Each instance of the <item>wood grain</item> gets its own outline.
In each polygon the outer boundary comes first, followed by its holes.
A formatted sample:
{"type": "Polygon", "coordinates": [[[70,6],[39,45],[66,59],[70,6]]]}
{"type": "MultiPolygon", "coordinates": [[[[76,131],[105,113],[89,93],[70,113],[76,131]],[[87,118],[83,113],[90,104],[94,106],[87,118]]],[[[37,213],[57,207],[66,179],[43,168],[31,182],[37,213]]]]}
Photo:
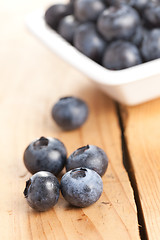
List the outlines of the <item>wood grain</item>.
{"type": "Polygon", "coordinates": [[[160,232],[160,168],[160,140],[160,129],[159,125],[160,121],[160,99],[134,107],[128,107],[122,106],[121,111],[123,117],[123,121],[125,130],[125,135],[132,165],[136,180],[137,185],[139,192],[140,199],[143,211],[144,218],[149,239],[158,240],[160,232]]]}
{"type": "Polygon", "coordinates": [[[14,3],[8,0],[1,2],[1,18],[0,25],[1,29],[0,50],[0,65],[1,69],[0,74],[1,78],[0,99],[0,114],[1,138],[0,151],[1,161],[0,188],[1,192],[0,203],[0,239],[15,240],[24,239],[81,240],[102,240],[110,239],[114,240],[121,239],[126,240],[131,239],[135,240],[139,238],[137,215],[132,189],[126,172],[122,164],[121,133],[119,126],[116,109],[114,102],[99,91],[88,79],[65,63],[48,50],[29,34],[24,27],[24,18],[26,13],[37,8],[41,5],[45,6],[46,1],[25,1],[15,0],[14,3]],[[77,148],[86,144],[95,144],[104,149],[108,155],[109,159],[109,166],[107,172],[103,177],[104,189],[103,193],[98,202],[91,206],[83,209],[71,207],[61,196],[56,206],[48,212],[38,213],[32,210],[27,204],[24,198],[23,193],[25,182],[30,176],[23,164],[22,158],[25,147],[34,139],[41,136],[49,136],[56,137],[62,140],[66,146],[69,154],[77,148]],[[64,132],[58,128],[51,118],[50,110],[53,104],[60,96],[73,95],[81,97],[88,103],[90,110],[90,114],[88,119],[84,126],[77,130],[69,132],[64,132]]]}

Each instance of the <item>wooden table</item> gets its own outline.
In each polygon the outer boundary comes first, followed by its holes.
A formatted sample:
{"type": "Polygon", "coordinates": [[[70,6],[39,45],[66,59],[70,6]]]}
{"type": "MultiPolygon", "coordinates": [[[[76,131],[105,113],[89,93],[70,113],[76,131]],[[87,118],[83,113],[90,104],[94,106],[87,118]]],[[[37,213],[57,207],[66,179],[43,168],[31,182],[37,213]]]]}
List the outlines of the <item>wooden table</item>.
{"type": "Polygon", "coordinates": [[[0,27],[1,31],[0,44],[0,119],[1,133],[0,156],[1,160],[0,189],[0,239],[9,240],[51,239],[60,240],[127,240],[148,239],[153,240],[160,239],[160,117],[160,99],[134,107],[120,106],[96,88],[87,78],[53,54],[27,32],[24,25],[24,19],[26,15],[37,8],[48,6],[48,1],[27,0],[4,1],[0,0],[0,27]],[[67,147],[68,155],[79,147],[88,144],[94,144],[104,149],[109,157],[109,168],[103,177],[104,191],[98,202],[88,208],[78,209],[70,206],[61,196],[56,206],[48,212],[38,213],[32,210],[27,204],[23,195],[26,180],[31,176],[26,170],[23,163],[23,153],[26,146],[34,139],[41,136],[51,136],[61,139],[67,147]],[[83,98],[89,104],[90,112],[88,120],[80,129],[68,132],[61,131],[52,120],[50,112],[52,106],[59,97],[73,95],[83,98]]]}

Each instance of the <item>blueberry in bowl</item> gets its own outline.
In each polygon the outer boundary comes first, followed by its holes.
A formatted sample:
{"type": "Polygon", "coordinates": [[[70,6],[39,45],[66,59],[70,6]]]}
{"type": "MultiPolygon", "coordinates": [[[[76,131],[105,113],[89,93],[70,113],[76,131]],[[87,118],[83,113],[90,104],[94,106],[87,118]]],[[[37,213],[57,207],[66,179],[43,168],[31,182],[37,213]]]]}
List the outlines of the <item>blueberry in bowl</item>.
{"type": "Polygon", "coordinates": [[[95,25],[91,22],[87,22],[80,25],[75,32],[73,40],[73,44],[76,48],[77,49],[85,55],[96,62],[100,63],[102,58],[103,53],[107,45],[107,43],[98,32],[95,25]]]}
{"type": "Polygon", "coordinates": [[[102,193],[103,189],[103,183],[101,177],[93,170],[85,168],[77,168],[72,170],[71,170],[64,174],[61,180],[60,187],[61,188],[61,192],[66,201],[70,203],[72,205],[78,207],[87,207],[91,205],[97,201],[100,197],[102,193]]]}
{"type": "Polygon", "coordinates": [[[141,45],[141,51],[142,55],[145,60],[146,61],[150,61],[155,59],[160,58],[160,28],[156,28],[152,30],[147,32],[145,35],[141,45]]]}
{"type": "Polygon", "coordinates": [[[37,211],[46,211],[53,207],[57,202],[59,198],[60,186],[60,185],[57,179],[52,173],[45,171],[41,171],[36,173],[27,181],[26,182],[26,186],[24,190],[24,195],[30,207],[37,211]]]}
{"type": "Polygon", "coordinates": [[[141,25],[140,24],[140,17],[137,11],[133,8],[129,6],[125,5],[120,5],[116,6],[112,6],[104,10],[100,15],[97,22],[97,28],[98,30],[106,40],[107,41],[112,41],[117,39],[121,39],[128,40],[135,34],[137,26],[141,25]]]}
{"type": "Polygon", "coordinates": [[[72,44],[73,44],[73,39],[75,31],[80,24],[78,20],[73,16],[75,15],[67,15],[66,17],[62,18],[62,19],[59,23],[59,25],[57,29],[57,32],[68,42],[72,44]]]}
{"type": "Polygon", "coordinates": [[[66,162],[66,170],[69,171],[72,169],[80,167],[85,167],[91,169],[95,171],[101,176],[103,176],[105,173],[107,169],[108,165],[108,158],[105,152],[100,148],[94,145],[87,145],[82,147],[81,147],[74,151],[68,158],[66,162]]]}
{"type": "Polygon", "coordinates": [[[151,0],[106,0],[106,2],[109,6],[113,6],[125,4],[133,7],[137,10],[141,12],[142,11],[143,11],[146,6],[150,1],[151,0]]]}
{"type": "Polygon", "coordinates": [[[55,138],[47,137],[42,137],[40,138],[35,140],[30,143],[26,149],[25,149],[23,158],[25,166],[29,172],[33,174],[40,171],[47,171],[52,173],[57,176],[62,170],[64,167],[66,160],[67,156],[67,152],[65,147],[63,143],[59,140],[55,138]]]}
{"type": "Polygon", "coordinates": [[[72,4],[55,4],[51,6],[45,11],[45,13],[44,18],[46,22],[52,29],[57,30],[60,20],[64,17],[68,15],[72,14],[73,10],[72,4]]]}
{"type": "Polygon", "coordinates": [[[89,110],[88,106],[85,101],[79,98],[71,96],[66,96],[68,97],[63,97],[58,100],[54,105],[51,112],[53,120],[57,123],[58,126],[65,130],[70,131],[68,130],[73,130],[82,126],[87,119],[88,118],[89,110]]]}
{"type": "Polygon", "coordinates": [[[158,0],[152,0],[150,1],[149,1],[145,8],[143,12],[143,17],[145,21],[145,23],[147,27],[152,29],[155,28],[160,28],[160,1],[158,0]]]}
{"type": "Polygon", "coordinates": [[[139,51],[137,47],[133,44],[127,41],[118,40],[111,43],[106,50],[104,54],[103,60],[102,62],[103,66],[109,69],[115,70],[119,70],[131,67],[142,63],[142,59],[139,51]]]}
{"type": "Polygon", "coordinates": [[[81,22],[96,21],[98,17],[101,13],[106,7],[104,2],[101,0],[75,0],[74,5],[74,14],[77,20],[79,20],[81,22]]]}

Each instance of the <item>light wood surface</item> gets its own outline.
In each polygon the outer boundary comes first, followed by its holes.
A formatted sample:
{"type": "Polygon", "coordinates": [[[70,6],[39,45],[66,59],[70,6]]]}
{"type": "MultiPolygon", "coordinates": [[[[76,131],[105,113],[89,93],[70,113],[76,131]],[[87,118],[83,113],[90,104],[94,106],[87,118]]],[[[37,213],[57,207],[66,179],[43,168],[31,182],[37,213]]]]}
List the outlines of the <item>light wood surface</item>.
{"type": "Polygon", "coordinates": [[[0,154],[1,162],[0,167],[1,171],[0,178],[0,239],[7,240],[31,239],[74,240],[104,240],[109,239],[114,240],[121,239],[126,240],[131,239],[135,240],[140,239],[138,229],[137,212],[133,194],[129,179],[122,162],[121,133],[115,103],[98,90],[88,79],[58,58],[47,49],[26,31],[24,24],[25,15],[36,8],[43,7],[47,5],[46,1],[24,1],[16,0],[12,2],[8,0],[4,1],[1,0],[0,17],[1,38],[0,39],[0,81],[1,85],[0,90],[0,119],[1,133],[0,154]],[[27,204],[23,195],[26,180],[31,176],[24,167],[22,158],[25,147],[34,139],[41,136],[51,136],[56,137],[62,140],[66,146],[69,154],[77,148],[86,144],[93,144],[97,145],[105,150],[109,158],[109,166],[107,171],[103,178],[104,190],[102,195],[98,202],[87,208],[80,209],[69,206],[61,196],[56,206],[49,211],[42,213],[38,213],[32,210],[27,204]],[[71,95],[81,97],[88,103],[90,110],[90,114],[88,120],[83,127],[77,130],[69,132],[62,132],[51,119],[50,111],[53,104],[60,96],[71,95]]]}
{"type": "Polygon", "coordinates": [[[143,211],[144,218],[149,239],[157,240],[160,239],[160,140],[159,142],[160,136],[160,99],[134,107],[122,107],[121,111],[123,118],[124,128],[124,132],[129,152],[129,154],[133,168],[132,171],[134,172],[143,211]]]}

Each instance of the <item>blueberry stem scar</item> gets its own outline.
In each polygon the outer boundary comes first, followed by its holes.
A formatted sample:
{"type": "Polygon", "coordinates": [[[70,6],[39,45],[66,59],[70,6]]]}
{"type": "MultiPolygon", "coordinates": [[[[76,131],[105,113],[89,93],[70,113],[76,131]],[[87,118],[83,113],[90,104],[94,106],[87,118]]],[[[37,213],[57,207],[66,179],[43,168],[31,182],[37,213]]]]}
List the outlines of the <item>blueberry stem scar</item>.
{"type": "Polygon", "coordinates": [[[25,198],[29,197],[28,196],[28,190],[31,184],[31,180],[29,179],[30,180],[26,181],[26,186],[23,193],[24,193],[25,198]]]}

